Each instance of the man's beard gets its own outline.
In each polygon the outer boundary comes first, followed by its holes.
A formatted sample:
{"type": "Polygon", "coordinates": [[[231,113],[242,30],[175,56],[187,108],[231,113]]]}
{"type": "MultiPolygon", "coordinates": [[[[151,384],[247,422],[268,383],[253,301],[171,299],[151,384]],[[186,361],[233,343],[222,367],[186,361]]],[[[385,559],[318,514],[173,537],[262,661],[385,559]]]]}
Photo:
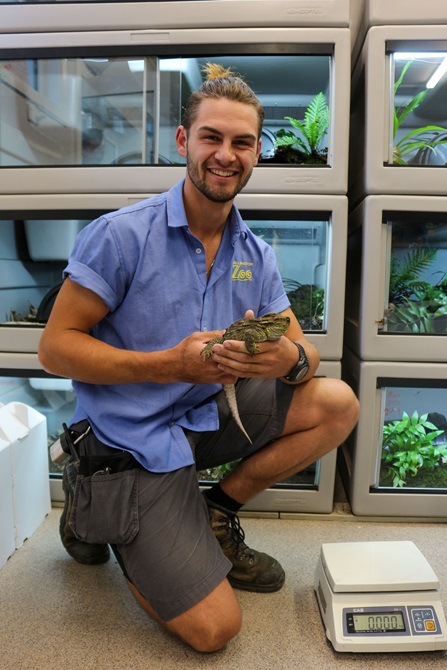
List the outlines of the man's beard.
{"type": "Polygon", "coordinates": [[[237,194],[241,191],[248,181],[252,173],[253,167],[248,173],[243,180],[239,181],[232,191],[230,193],[224,186],[221,188],[214,188],[210,187],[206,180],[201,178],[196,163],[192,162],[187,155],[187,163],[186,165],[189,177],[196,188],[208,199],[213,202],[224,203],[233,200],[237,194]]]}

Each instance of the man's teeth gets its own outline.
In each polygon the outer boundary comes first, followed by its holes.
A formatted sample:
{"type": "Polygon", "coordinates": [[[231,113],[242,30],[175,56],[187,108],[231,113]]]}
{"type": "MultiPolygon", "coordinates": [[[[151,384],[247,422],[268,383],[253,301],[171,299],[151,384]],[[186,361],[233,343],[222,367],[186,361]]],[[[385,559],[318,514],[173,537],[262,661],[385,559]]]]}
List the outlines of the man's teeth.
{"type": "Polygon", "coordinates": [[[210,171],[215,174],[219,176],[226,177],[232,176],[234,174],[233,171],[225,171],[221,170],[211,169],[210,171]]]}

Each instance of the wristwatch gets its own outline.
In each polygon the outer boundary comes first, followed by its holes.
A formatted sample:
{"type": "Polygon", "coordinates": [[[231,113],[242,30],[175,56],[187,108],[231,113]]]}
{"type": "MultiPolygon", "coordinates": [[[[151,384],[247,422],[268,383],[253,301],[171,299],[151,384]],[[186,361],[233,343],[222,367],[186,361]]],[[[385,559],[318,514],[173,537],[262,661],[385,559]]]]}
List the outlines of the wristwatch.
{"type": "Polygon", "coordinates": [[[294,342],[297,347],[299,351],[299,360],[289,373],[288,375],[284,376],[284,379],[290,382],[299,382],[305,377],[309,370],[309,362],[304,349],[300,343],[294,342]]]}

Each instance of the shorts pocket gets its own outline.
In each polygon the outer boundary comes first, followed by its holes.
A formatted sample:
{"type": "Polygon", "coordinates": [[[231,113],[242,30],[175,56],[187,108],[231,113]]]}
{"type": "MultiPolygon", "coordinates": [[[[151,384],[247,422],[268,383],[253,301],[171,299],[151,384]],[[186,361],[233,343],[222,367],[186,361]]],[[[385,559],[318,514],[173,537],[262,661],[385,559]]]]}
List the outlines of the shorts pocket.
{"type": "Polygon", "coordinates": [[[138,492],[139,468],[110,474],[102,471],[90,476],[78,475],[76,482],[72,507],[69,521],[74,533],[78,539],[89,543],[100,544],[129,544],[137,534],[139,529],[138,506],[138,492]]]}

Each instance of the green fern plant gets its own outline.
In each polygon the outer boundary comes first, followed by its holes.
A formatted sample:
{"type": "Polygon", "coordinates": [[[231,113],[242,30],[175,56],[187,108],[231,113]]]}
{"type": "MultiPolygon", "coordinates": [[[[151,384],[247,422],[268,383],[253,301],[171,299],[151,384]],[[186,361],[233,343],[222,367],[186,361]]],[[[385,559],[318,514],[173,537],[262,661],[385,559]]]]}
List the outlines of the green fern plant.
{"type": "Polygon", "coordinates": [[[423,272],[428,269],[435,259],[437,250],[430,248],[412,248],[403,259],[398,260],[394,254],[391,256],[390,263],[389,302],[395,305],[401,304],[413,294],[415,289],[423,288],[425,282],[420,277],[423,272]]]}
{"type": "Polygon", "coordinates": [[[447,330],[447,282],[445,278],[435,286],[425,281],[413,291],[413,299],[405,300],[401,306],[390,305],[386,319],[388,332],[419,333],[438,333],[445,334],[447,330]]]}
{"type": "Polygon", "coordinates": [[[390,271],[389,305],[384,320],[388,332],[417,333],[445,333],[447,329],[447,283],[446,274],[438,272],[433,274],[441,274],[441,280],[434,285],[420,279],[420,274],[429,267],[436,257],[436,249],[416,249],[412,249],[400,262],[393,254],[391,258],[390,271]]]}
{"type": "Polygon", "coordinates": [[[437,332],[435,323],[436,313],[431,312],[428,305],[421,302],[416,302],[410,301],[401,306],[394,306],[389,309],[386,320],[388,332],[397,332],[417,334],[425,333],[432,334],[437,332]]]}
{"type": "MultiPolygon", "coordinates": [[[[401,165],[408,165],[407,157],[416,151],[419,162],[426,162],[430,153],[436,154],[436,147],[447,143],[447,129],[434,125],[429,125],[422,127],[413,129],[395,143],[393,151],[393,163],[401,165]]],[[[394,108],[393,137],[395,142],[397,133],[405,118],[418,107],[423,101],[428,93],[428,89],[425,89],[412,98],[404,107],[394,108]]],[[[405,65],[400,76],[394,86],[394,94],[395,96],[404,79],[405,75],[413,60],[409,60],[405,65]]]]}
{"type": "Polygon", "coordinates": [[[435,445],[434,440],[444,433],[428,420],[428,414],[419,415],[416,410],[411,417],[404,411],[401,419],[393,421],[383,427],[382,442],[382,461],[386,467],[387,473],[386,477],[392,481],[393,487],[402,487],[408,484],[408,477],[415,476],[420,472],[429,472],[438,467],[447,457],[447,447],[443,445],[435,445]]]}
{"type": "Polygon", "coordinates": [[[327,149],[321,149],[320,147],[322,140],[328,129],[329,123],[329,108],[324,94],[320,92],[313,99],[310,103],[305,112],[303,122],[288,116],[284,117],[293,127],[301,132],[302,137],[298,135],[290,129],[280,129],[275,134],[275,139],[274,148],[282,150],[286,155],[289,154],[290,162],[295,162],[290,155],[293,152],[297,152],[303,157],[301,162],[308,163],[319,163],[326,162],[327,153],[327,149]]]}

